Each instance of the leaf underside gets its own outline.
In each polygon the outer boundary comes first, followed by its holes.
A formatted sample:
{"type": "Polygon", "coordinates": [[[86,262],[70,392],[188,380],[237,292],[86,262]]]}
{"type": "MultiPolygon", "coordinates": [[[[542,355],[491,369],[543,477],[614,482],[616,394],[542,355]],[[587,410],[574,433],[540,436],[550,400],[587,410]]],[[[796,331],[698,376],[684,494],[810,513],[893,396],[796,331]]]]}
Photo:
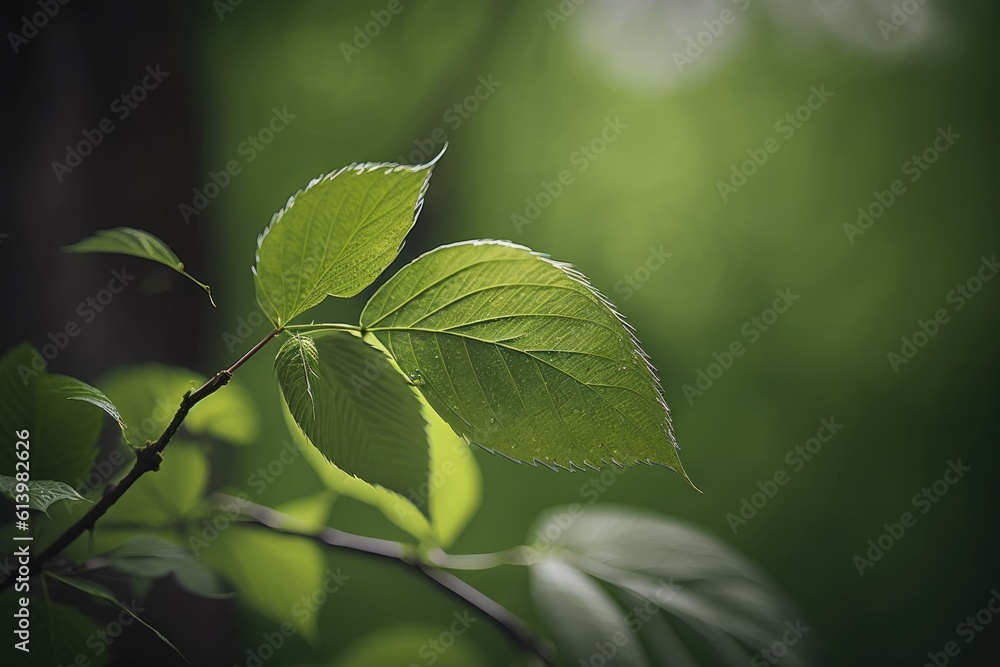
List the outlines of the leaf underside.
{"type": "Polygon", "coordinates": [[[371,299],[361,315],[361,327],[378,338],[435,409],[463,436],[487,449],[515,459],[561,468],[660,463],[684,475],[667,407],[654,371],[628,326],[610,303],[572,267],[553,261],[522,246],[500,241],[471,241],[442,247],[427,253],[399,271],[371,299]]]}
{"type": "Polygon", "coordinates": [[[279,351],[275,361],[278,381],[290,413],[303,432],[328,460],[342,470],[372,484],[377,484],[408,498],[425,514],[429,513],[426,490],[429,466],[429,446],[419,398],[383,354],[352,334],[327,330],[290,338],[279,351]]]}
{"type": "MultiPolygon", "coordinates": [[[[621,665],[723,665],[741,667],[750,663],[754,654],[769,647],[800,619],[799,613],[753,564],[721,542],[697,528],[669,518],[619,507],[595,505],[574,516],[573,508],[556,508],[546,513],[528,534],[557,537],[549,543],[535,545],[536,562],[531,567],[531,596],[552,629],[567,664],[586,663],[606,646],[616,647],[616,658],[621,665]]],[[[806,664],[809,650],[805,641],[787,646],[787,664],[806,664]]]]}

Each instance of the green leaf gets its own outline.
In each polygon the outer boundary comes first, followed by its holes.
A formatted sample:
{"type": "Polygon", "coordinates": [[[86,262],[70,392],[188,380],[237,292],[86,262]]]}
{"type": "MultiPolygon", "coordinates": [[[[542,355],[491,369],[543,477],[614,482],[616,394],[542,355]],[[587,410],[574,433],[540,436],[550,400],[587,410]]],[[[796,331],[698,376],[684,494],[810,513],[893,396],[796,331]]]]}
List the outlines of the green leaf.
{"type": "Polygon", "coordinates": [[[127,501],[113,504],[101,521],[105,524],[134,524],[147,526],[170,527],[191,513],[202,501],[209,472],[208,463],[203,453],[193,445],[175,439],[163,453],[163,463],[157,473],[144,475],[129,489],[127,501]]]}
{"type": "Polygon", "coordinates": [[[475,514],[482,500],[482,477],[474,456],[467,442],[456,433],[430,406],[421,396],[422,412],[427,422],[427,434],[431,449],[431,478],[428,491],[433,540],[444,549],[452,545],[475,514]]]}
{"type": "Polygon", "coordinates": [[[592,664],[591,660],[613,657],[613,664],[622,667],[646,667],[650,664],[638,639],[628,626],[624,614],[617,606],[612,597],[593,580],[572,566],[554,559],[540,562],[532,567],[531,590],[540,613],[552,627],[555,640],[562,652],[566,664],[592,664]]]}
{"type": "MultiPolygon", "coordinates": [[[[123,418],[130,426],[127,433],[130,440],[138,444],[158,437],[172,419],[185,392],[195,390],[205,382],[205,377],[188,369],[157,364],[145,364],[121,368],[106,377],[98,384],[117,406],[123,418]]],[[[234,380],[229,383],[225,389],[214,394],[210,400],[201,402],[193,408],[181,428],[192,434],[211,436],[233,445],[244,445],[255,441],[259,432],[259,421],[252,397],[247,389],[234,380]]]]}
{"type": "MultiPolygon", "coordinates": [[[[59,390],[64,383],[60,376],[51,376],[46,373],[44,359],[31,345],[24,344],[7,352],[0,362],[0,432],[12,435],[26,429],[29,433],[32,478],[59,481],[78,487],[90,470],[97,453],[96,445],[102,426],[102,415],[91,406],[79,401],[66,400],[59,390]]],[[[0,474],[14,475],[17,458],[13,444],[0,448],[0,474]]]]}
{"type": "Polygon", "coordinates": [[[340,495],[349,497],[377,508],[393,523],[422,542],[427,541],[445,548],[453,543],[478,507],[481,499],[481,475],[467,443],[455,434],[449,426],[420,398],[423,416],[428,425],[427,431],[431,455],[431,472],[428,493],[430,500],[430,512],[433,522],[409,500],[396,493],[379,486],[374,486],[337,468],[307,439],[292,417],[286,404],[282,403],[282,411],[290,436],[306,461],[311,466],[325,486],[340,495]]]}
{"type": "Polygon", "coordinates": [[[241,384],[230,381],[224,390],[213,394],[212,400],[201,402],[194,407],[185,421],[184,426],[190,433],[208,435],[234,446],[244,446],[255,442],[260,432],[260,422],[256,406],[251,392],[241,384]]]}
{"type": "Polygon", "coordinates": [[[473,241],[437,248],[406,266],[377,291],[361,314],[362,329],[375,334],[430,403],[453,428],[469,440],[513,459],[563,468],[652,463],[665,465],[687,478],[679,460],[669,412],[653,369],[627,324],[606,299],[576,270],[511,243],[492,241],[473,241]]]}
{"type": "MultiPolygon", "coordinates": [[[[327,569],[325,557],[319,546],[299,538],[279,535],[253,527],[241,527],[235,524],[219,531],[216,540],[196,551],[198,556],[231,583],[237,593],[236,598],[278,623],[290,622],[308,641],[315,643],[319,640],[318,622],[319,614],[314,601],[333,595],[341,583],[340,573],[327,569]]],[[[206,540],[206,534],[199,532],[190,535],[197,540],[206,540]]],[[[277,506],[278,511],[285,512],[286,506],[277,506]]]]}
{"type": "Polygon", "coordinates": [[[67,252],[80,253],[113,253],[134,256],[154,261],[169,267],[191,280],[205,291],[213,305],[215,306],[210,287],[200,282],[184,270],[184,265],[169,247],[162,241],[148,232],[128,227],[121,227],[113,229],[97,231],[94,235],[62,249],[67,252]]]}
{"type": "MultiPolygon", "coordinates": [[[[554,631],[558,644],[570,663],[587,662],[605,646],[619,647],[621,664],[693,664],[691,656],[711,655],[703,664],[746,665],[752,654],[769,647],[787,631],[786,623],[794,623],[801,618],[793,605],[778,592],[759,569],[720,541],[683,522],[625,508],[595,505],[582,510],[578,507],[557,508],[544,514],[529,533],[546,539],[528,550],[534,562],[531,566],[531,592],[538,608],[554,631]]],[[[806,642],[788,647],[791,664],[806,657],[806,642]]]]}
{"type": "MultiPolygon", "coordinates": [[[[421,495],[429,499],[431,523],[426,530],[409,531],[419,538],[428,539],[444,549],[452,545],[478,509],[482,498],[482,477],[470,447],[433,409],[422,395],[417,392],[424,418],[427,423],[427,438],[430,445],[431,469],[429,484],[419,490],[421,495]]],[[[410,514],[422,524],[426,523],[425,517],[408,504],[399,503],[392,508],[397,517],[405,520],[410,514]]],[[[385,354],[388,361],[397,372],[402,372],[381,343],[373,335],[365,336],[365,341],[385,354]]],[[[410,530],[403,524],[404,530],[410,530]]]]}
{"type": "Polygon", "coordinates": [[[290,338],[277,353],[275,368],[283,396],[295,421],[312,443],[337,467],[372,484],[377,484],[410,498],[424,513],[428,511],[427,497],[418,490],[428,481],[429,461],[428,444],[419,400],[404,378],[388,362],[384,354],[349,332],[324,330],[290,338]]]}
{"type": "Polygon", "coordinates": [[[45,576],[77,589],[98,599],[109,603],[130,616],[151,631],[163,642],[171,648],[187,662],[187,660],[179,650],[161,633],[142,619],[127,605],[122,602],[110,591],[97,583],[74,577],[61,577],[48,572],[45,576]]]}
{"type": "MultiPolygon", "coordinates": [[[[31,480],[26,483],[27,487],[25,491],[30,509],[46,512],[52,504],[63,500],[78,501],[87,501],[77,491],[65,483],[51,480],[31,480]]],[[[16,488],[18,483],[14,477],[0,475],[0,492],[12,502],[23,504],[16,500],[18,493],[16,488]]]]}
{"type": "Polygon", "coordinates": [[[336,497],[328,490],[324,490],[283,503],[281,511],[288,519],[287,528],[306,533],[316,533],[327,526],[331,510],[336,497]]]}
{"type": "Polygon", "coordinates": [[[111,558],[129,559],[138,558],[152,558],[165,559],[179,557],[189,553],[187,549],[157,537],[149,535],[141,535],[119,546],[109,550],[101,555],[111,558]]]}
{"type": "Polygon", "coordinates": [[[209,598],[227,598],[233,596],[226,592],[217,576],[194,556],[189,550],[153,536],[145,535],[134,538],[125,544],[98,557],[107,559],[110,565],[121,572],[148,579],[154,579],[169,575],[173,575],[179,585],[190,593],[209,598]]]}
{"type": "Polygon", "coordinates": [[[228,599],[235,596],[234,592],[227,591],[219,577],[210,569],[194,557],[188,556],[176,560],[172,565],[172,573],[178,585],[187,592],[202,597],[216,599],[228,599]]]}
{"type": "Polygon", "coordinates": [[[91,667],[104,667],[110,660],[110,652],[104,651],[98,654],[88,642],[93,639],[100,630],[97,624],[87,616],[72,606],[51,602],[43,598],[37,598],[32,600],[31,651],[24,662],[15,661],[15,664],[42,667],[51,667],[55,665],[76,665],[81,655],[86,657],[87,663],[91,667]]]}
{"type": "Polygon", "coordinates": [[[99,407],[115,420],[125,436],[127,427],[116,407],[104,393],[92,386],[80,380],[69,376],[53,374],[49,376],[49,391],[68,399],[83,401],[99,407]]]}
{"type": "Polygon", "coordinates": [[[306,188],[293,196],[259,236],[254,273],[257,299],[264,313],[276,327],[281,327],[328,296],[347,297],[354,296],[374,281],[396,257],[403,241],[419,214],[434,162],[412,166],[387,163],[353,164],[313,180],[306,188]]]}
{"type": "Polygon", "coordinates": [[[488,664],[478,652],[474,642],[466,637],[459,637],[447,646],[447,651],[430,652],[427,641],[440,635],[442,631],[440,627],[427,624],[406,624],[395,625],[375,631],[355,641],[338,656],[332,667],[361,667],[407,665],[415,664],[418,657],[422,660],[433,658],[433,663],[437,667],[480,667],[488,664]]]}

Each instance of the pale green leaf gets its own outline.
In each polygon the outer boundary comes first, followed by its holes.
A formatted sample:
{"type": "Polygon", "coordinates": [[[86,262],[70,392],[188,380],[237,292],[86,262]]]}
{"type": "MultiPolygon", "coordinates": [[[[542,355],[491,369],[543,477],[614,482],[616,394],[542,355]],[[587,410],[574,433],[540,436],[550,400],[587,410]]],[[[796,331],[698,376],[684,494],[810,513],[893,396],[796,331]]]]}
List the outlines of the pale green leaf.
{"type": "Polygon", "coordinates": [[[286,525],[289,529],[307,533],[316,533],[327,526],[331,510],[336,497],[328,489],[282,503],[280,511],[287,519],[286,525]]]}
{"type": "Polygon", "coordinates": [[[130,616],[152,632],[163,642],[171,648],[187,661],[179,650],[161,633],[138,616],[129,605],[124,604],[109,590],[97,583],[76,577],[61,577],[50,572],[46,576],[70,586],[112,605],[130,616]]]}
{"type": "MultiPolygon", "coordinates": [[[[77,491],[65,483],[51,480],[29,480],[26,485],[23,495],[26,495],[30,509],[46,512],[52,504],[63,500],[76,501],[86,501],[77,491]]],[[[0,475],[0,493],[12,501],[23,505],[15,496],[22,495],[17,489],[18,481],[13,477],[0,475]]]]}
{"type": "MultiPolygon", "coordinates": [[[[427,537],[420,531],[411,534],[429,539],[442,548],[452,545],[478,509],[482,498],[482,477],[474,456],[468,443],[453,430],[431,407],[423,396],[417,393],[420,400],[422,413],[427,424],[427,436],[430,446],[431,468],[430,478],[427,485],[419,490],[420,494],[429,498],[431,523],[427,537]]],[[[409,515],[423,523],[425,518],[410,505],[402,504],[393,507],[393,512],[404,521],[409,515]]],[[[373,335],[365,336],[366,342],[382,351],[397,372],[402,372],[380,342],[373,335]]]]}
{"type": "Polygon", "coordinates": [[[190,433],[209,435],[231,445],[241,446],[251,444],[256,441],[260,431],[260,422],[252,394],[244,385],[231,381],[224,389],[212,395],[211,400],[201,402],[192,409],[183,425],[190,433]]]}
{"type": "Polygon", "coordinates": [[[67,399],[83,401],[99,407],[115,420],[125,436],[127,427],[116,407],[104,393],[92,386],[80,380],[69,376],[52,374],[49,381],[49,390],[67,399]]]}
{"type": "MultiPolygon", "coordinates": [[[[152,363],[120,368],[114,370],[98,382],[99,388],[114,402],[128,427],[126,433],[129,441],[140,445],[147,440],[155,440],[168,425],[177,409],[184,393],[196,390],[205,378],[191,370],[152,363]]],[[[227,391],[227,387],[218,393],[227,391]]]]}
{"type": "Polygon", "coordinates": [[[337,468],[303,435],[283,402],[282,410],[290,436],[306,461],[311,466],[325,486],[340,495],[349,497],[377,508],[393,523],[419,540],[446,547],[452,544],[478,507],[481,497],[481,475],[467,443],[456,435],[448,425],[421,399],[422,413],[428,425],[427,431],[431,455],[431,472],[429,484],[430,508],[433,523],[405,497],[379,486],[374,486],[337,468]]]}
{"type": "MultiPolygon", "coordinates": [[[[544,514],[528,534],[542,539],[527,549],[532,558],[531,588],[534,601],[555,631],[563,652],[572,657],[571,662],[586,661],[607,640],[618,646],[611,635],[614,624],[625,622],[643,642],[642,664],[692,664],[692,656],[714,655],[707,664],[746,665],[753,653],[766,649],[802,617],[757,567],[723,543],[695,527],[673,519],[624,508],[595,505],[582,509],[578,507],[556,508],[544,514]],[[604,632],[579,632],[579,628],[588,624],[607,627],[604,632]],[[673,633],[672,626],[685,629],[684,633],[673,633]]],[[[806,641],[789,647],[789,657],[802,660],[808,652],[806,641]]]]}
{"type": "MultiPolygon", "coordinates": [[[[195,390],[205,382],[205,377],[188,369],[157,364],[144,364],[117,369],[98,384],[117,406],[123,418],[129,425],[127,432],[129,440],[136,444],[157,439],[174,415],[185,392],[195,390]]],[[[244,445],[255,441],[259,432],[259,421],[250,392],[234,380],[208,400],[194,406],[184,422],[182,429],[193,434],[210,436],[234,445],[244,445]]]]}
{"type": "Polygon", "coordinates": [[[275,368],[282,394],[295,421],[314,445],[337,467],[372,484],[377,484],[407,497],[423,511],[427,512],[427,497],[419,491],[428,481],[429,461],[428,444],[419,400],[402,376],[390,366],[383,353],[373,348],[356,336],[347,332],[324,330],[290,338],[277,353],[275,368]]]}
{"type": "MultiPolygon", "coordinates": [[[[89,471],[97,453],[96,445],[100,434],[103,420],[101,413],[83,402],[66,400],[59,390],[62,376],[51,376],[46,373],[44,359],[32,346],[24,344],[7,352],[0,362],[0,432],[13,434],[26,430],[29,434],[32,477],[36,479],[60,481],[79,488],[89,471]]],[[[13,440],[9,446],[0,447],[0,474],[14,475],[17,458],[13,440]]]]}
{"type": "Polygon", "coordinates": [[[417,664],[418,659],[425,664],[432,659],[435,667],[480,667],[488,664],[478,652],[475,642],[467,637],[459,637],[448,643],[446,651],[432,651],[428,641],[441,635],[442,628],[426,624],[399,624],[378,630],[359,639],[345,649],[332,664],[332,667],[391,667],[417,664]]]}
{"type": "MultiPolygon", "coordinates": [[[[256,528],[230,525],[218,531],[215,539],[197,551],[198,558],[206,562],[232,585],[236,592],[236,598],[278,623],[290,622],[308,641],[316,643],[319,639],[318,624],[319,611],[314,602],[334,594],[341,583],[337,569],[327,570],[325,557],[319,546],[295,537],[283,536],[256,528]]],[[[195,531],[190,537],[196,540],[205,540],[208,535],[195,531]]]]}
{"type": "Polygon", "coordinates": [[[469,444],[454,431],[430,406],[424,398],[420,397],[423,413],[427,423],[427,436],[430,443],[432,460],[428,491],[433,539],[439,546],[446,548],[454,543],[479,508],[482,498],[482,476],[469,444]]]}
{"type": "Polygon", "coordinates": [[[210,468],[204,454],[195,445],[175,440],[164,450],[162,468],[153,474],[145,474],[129,489],[127,501],[115,503],[101,521],[105,524],[125,524],[166,527],[176,525],[179,519],[186,517],[202,502],[210,468]]]}
{"type": "Polygon", "coordinates": [[[396,257],[406,235],[412,227],[420,210],[434,161],[427,164],[412,166],[383,163],[354,164],[313,180],[306,188],[293,196],[259,236],[254,273],[257,299],[263,311],[275,326],[283,326],[300,314],[324,300],[328,295],[340,297],[354,296],[374,281],[396,257]]]}
{"type": "Polygon", "coordinates": [[[150,260],[167,266],[188,278],[204,290],[214,306],[210,287],[200,282],[184,270],[184,265],[169,247],[162,240],[147,232],[129,227],[121,227],[113,229],[96,231],[94,235],[62,249],[67,252],[80,253],[112,253],[134,256],[150,260]]]}
{"type": "Polygon", "coordinates": [[[531,571],[531,592],[539,611],[552,628],[554,637],[566,664],[607,664],[602,659],[613,658],[612,664],[622,667],[646,667],[650,664],[638,639],[628,626],[624,614],[612,597],[593,580],[572,566],[553,558],[534,565],[531,571]]]}
{"type": "Polygon", "coordinates": [[[378,337],[428,401],[457,432],[483,447],[516,460],[563,468],[660,463],[686,476],[680,462],[669,413],[657,377],[629,327],[611,305],[579,272],[520,246],[498,241],[474,241],[442,247],[427,253],[399,271],[370,300],[361,316],[362,328],[378,337]]]}

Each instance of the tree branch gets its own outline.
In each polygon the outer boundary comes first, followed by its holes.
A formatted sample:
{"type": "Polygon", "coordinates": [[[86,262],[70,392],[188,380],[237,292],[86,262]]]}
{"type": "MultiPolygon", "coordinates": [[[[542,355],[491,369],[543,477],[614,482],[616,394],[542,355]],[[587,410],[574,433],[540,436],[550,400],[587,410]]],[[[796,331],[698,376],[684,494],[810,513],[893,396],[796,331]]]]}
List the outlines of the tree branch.
{"type": "Polygon", "coordinates": [[[427,554],[431,565],[448,570],[476,570],[491,569],[503,565],[512,565],[527,566],[538,561],[531,554],[529,548],[525,546],[518,546],[500,552],[479,554],[448,554],[438,548],[427,554]]]}
{"type": "MultiPolygon", "coordinates": [[[[416,559],[412,548],[402,543],[348,533],[327,527],[314,534],[290,529],[291,518],[270,508],[243,501],[238,503],[241,513],[252,520],[246,525],[261,527],[278,533],[312,540],[327,546],[355,551],[391,561],[421,575],[455,598],[477,609],[507,635],[517,646],[535,655],[547,666],[554,666],[554,655],[550,644],[537,636],[521,618],[478,590],[452,574],[439,569],[437,565],[421,563],[416,559]]],[[[163,451],[177,432],[191,409],[198,403],[228,384],[236,370],[283,330],[279,328],[273,330],[229,368],[218,372],[196,390],[185,393],[171,421],[155,442],[148,442],[137,454],[135,462],[122,481],[107,491],[89,511],[62,534],[40,554],[31,560],[29,575],[37,575],[45,563],[59,554],[86,531],[91,530],[102,516],[145,474],[159,469],[163,451]]],[[[13,585],[15,578],[9,575],[0,585],[0,593],[13,585]]]]}
{"type": "MultiPolygon", "coordinates": [[[[32,558],[29,569],[30,576],[38,574],[46,562],[60,553],[86,531],[92,529],[97,521],[147,472],[158,470],[164,449],[179,429],[190,410],[199,402],[222,388],[231,380],[233,373],[273,338],[280,333],[282,329],[274,329],[228,369],[218,372],[196,390],[185,393],[173,418],[156,442],[148,442],[137,454],[135,463],[123,479],[109,491],[82,517],[62,534],[40,554],[32,558]]],[[[9,576],[0,584],[0,592],[12,586],[16,578],[9,576]]]]}
{"type": "Polygon", "coordinates": [[[554,655],[550,645],[535,634],[521,618],[478,590],[452,574],[420,562],[415,557],[412,549],[402,543],[353,534],[327,527],[315,532],[300,531],[290,527],[294,523],[294,519],[268,507],[218,494],[219,498],[233,501],[243,515],[251,520],[246,525],[259,527],[281,534],[310,540],[326,546],[345,549],[366,554],[391,561],[426,578],[453,597],[475,608],[494,623],[519,647],[535,655],[546,665],[554,666],[554,655]]]}

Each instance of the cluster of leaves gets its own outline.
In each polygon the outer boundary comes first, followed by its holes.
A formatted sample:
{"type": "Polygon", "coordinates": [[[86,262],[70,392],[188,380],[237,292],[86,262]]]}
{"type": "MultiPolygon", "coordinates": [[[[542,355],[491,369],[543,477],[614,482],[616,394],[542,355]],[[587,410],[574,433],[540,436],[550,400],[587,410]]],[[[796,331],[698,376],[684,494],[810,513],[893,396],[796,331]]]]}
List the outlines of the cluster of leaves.
{"type": "MultiPolygon", "coordinates": [[[[210,510],[205,500],[207,465],[203,449],[211,442],[247,445],[257,437],[256,413],[246,389],[236,385],[214,402],[193,413],[170,455],[171,469],[159,475],[149,475],[132,488],[127,502],[113,506],[105,517],[107,528],[95,533],[89,543],[78,541],[65,553],[77,564],[44,571],[41,586],[33,586],[31,665],[75,664],[81,654],[93,665],[106,665],[109,654],[95,640],[105,624],[58,600],[75,591],[86,593],[98,604],[112,607],[148,628],[171,647],[171,643],[107,586],[127,577],[140,599],[157,577],[172,576],[181,588],[208,597],[229,594],[219,575],[228,580],[228,574],[205,559],[195,558],[182,529],[210,510]]],[[[26,466],[12,447],[0,450],[0,493],[13,503],[26,494],[29,508],[42,513],[29,521],[36,553],[87,510],[109,485],[118,482],[125,472],[119,464],[128,461],[134,445],[161,432],[173,414],[176,398],[205,380],[191,371],[154,365],[124,369],[107,376],[99,389],[74,378],[48,373],[40,353],[27,344],[8,351],[0,361],[0,427],[9,433],[28,431],[31,452],[26,466]],[[121,442],[95,469],[104,411],[121,431],[121,442]],[[30,478],[25,488],[18,489],[18,474],[30,478]]],[[[17,596],[9,589],[0,600],[6,617],[17,596]]],[[[2,527],[6,545],[11,543],[12,523],[2,527]]],[[[10,560],[4,561],[4,576],[11,576],[10,560]]]]}
{"type": "MultiPolygon", "coordinates": [[[[670,418],[658,379],[631,329],[609,301],[572,267],[510,242],[479,240],[443,246],[416,259],[384,283],[364,306],[359,325],[331,324],[291,325],[296,318],[329,297],[351,298],[372,284],[394,260],[420,212],[434,164],[419,165],[354,164],[318,178],[292,197],[259,236],[253,273],[258,304],[277,330],[291,332],[274,361],[278,382],[292,417],[311,442],[339,469],[407,497],[423,513],[430,514],[426,494],[419,493],[430,475],[427,415],[434,411],[465,439],[516,461],[567,469],[659,463],[684,475],[670,418]]],[[[183,272],[183,265],[161,241],[139,230],[108,230],[70,247],[73,251],[119,252],[147,257],[183,272]]]]}
{"type": "MultiPolygon", "coordinates": [[[[54,635],[38,630],[35,660],[44,665],[69,664],[82,652],[98,666],[108,659],[85,644],[102,628],[100,622],[59,601],[72,588],[90,593],[99,604],[114,600],[119,609],[130,608],[108,589],[112,583],[124,601],[123,577],[141,601],[154,580],[169,577],[184,590],[203,597],[238,596],[243,603],[277,624],[289,622],[304,641],[318,644],[318,615],[289,615],[289,610],[321,588],[329,566],[319,546],[238,525],[241,502],[253,489],[211,487],[213,452],[219,443],[239,448],[258,441],[257,411],[246,388],[234,381],[217,395],[195,407],[165,453],[160,471],[143,476],[120,502],[111,507],[89,539],[76,541],[65,553],[78,565],[42,574],[47,584],[31,607],[67,631],[54,635]],[[235,499],[219,503],[214,493],[228,491],[235,499]]],[[[119,482],[128,466],[107,470],[105,461],[125,462],[132,454],[128,443],[140,443],[160,433],[172,418],[177,398],[204,383],[206,378],[186,369],[151,364],[117,369],[87,391],[101,401],[74,402],[59,377],[46,373],[33,348],[25,345],[8,352],[0,362],[0,426],[16,424],[32,433],[30,506],[44,512],[30,522],[38,546],[50,541],[92,506],[83,500],[97,500],[107,485],[119,482]],[[93,406],[112,406],[123,435],[118,447],[89,475],[97,458],[102,412],[93,406]]],[[[423,490],[437,518],[433,525],[408,500],[338,470],[289,422],[296,455],[314,469],[324,489],[290,500],[275,509],[297,520],[296,529],[310,531],[325,527],[337,496],[349,496],[380,508],[386,517],[424,544],[447,547],[456,539],[479,505],[480,474],[467,444],[432,412],[427,412],[427,436],[432,444],[432,477],[436,482],[423,490]]],[[[0,461],[0,492],[13,501],[15,496],[14,457],[5,451],[8,460],[0,461]]],[[[8,590],[0,602],[9,606],[15,600],[8,590]]],[[[12,524],[5,525],[5,537],[14,529],[12,524]]]]}
{"type": "MultiPolygon", "coordinates": [[[[670,415],[654,371],[630,328],[608,300],[573,268],[510,242],[482,240],[447,245],[422,255],[386,281],[366,303],[358,324],[293,324],[296,319],[328,297],[352,298],[373,283],[394,260],[419,214],[434,162],[417,166],[354,164],[316,179],[290,199],[258,237],[254,277],[257,300],[277,332],[287,334],[273,362],[292,439],[328,490],[281,507],[309,529],[324,527],[337,493],[375,505],[425,547],[448,548],[478,508],[481,482],[469,443],[521,462],[568,470],[656,463],[686,476],[679,460],[670,415]]],[[[524,546],[522,564],[531,565],[533,594],[566,657],[587,662],[604,642],[614,642],[617,664],[647,665],[672,656],[690,661],[707,650],[728,663],[773,641],[788,609],[752,567],[691,527],[625,510],[592,508],[569,524],[544,516],[536,534],[558,535],[545,549],[524,546]],[[644,623],[656,624],[656,644],[638,638],[644,623]],[[650,607],[639,627],[629,620],[632,606],[650,607]]],[[[281,536],[212,526],[220,507],[209,499],[207,443],[245,445],[256,440],[255,412],[246,392],[236,384],[192,411],[166,454],[162,471],[140,478],[123,502],[111,507],[89,544],[73,543],[68,553],[83,569],[44,575],[52,584],[73,587],[112,604],[122,604],[89,573],[106,567],[129,576],[140,593],[151,579],[171,575],[182,588],[214,597],[235,590],[244,602],[282,623],[294,602],[318,589],[325,560],[314,545],[284,550],[281,536]]],[[[72,485],[91,471],[104,410],[121,429],[123,453],[160,433],[173,415],[162,403],[198,386],[205,379],[183,369],[149,366],[118,371],[96,388],[72,378],[47,374],[36,350],[22,345],[0,362],[0,428],[30,428],[33,442],[31,508],[43,511],[62,500],[74,509],[40,525],[40,539],[51,539],[87,506],[72,485]]],[[[170,266],[198,284],[166,244],[144,231],[123,228],[104,231],[69,248],[72,252],[115,252],[139,256],[170,266]]],[[[45,597],[49,616],[85,638],[91,628],[86,617],[45,597]]],[[[368,664],[387,649],[378,636],[362,642],[344,658],[344,664],[368,664]]],[[[316,640],[316,615],[295,622],[302,638],[316,640]]],[[[63,637],[49,648],[61,660],[77,645],[63,637]]],[[[15,470],[11,453],[0,453],[0,474],[15,470]]],[[[15,481],[0,476],[0,492],[13,498],[15,481]]]]}
{"type": "MultiPolygon", "coordinates": [[[[608,301],[576,270],[517,245],[495,241],[473,241],[441,247],[414,260],[387,281],[366,304],[357,327],[318,325],[297,330],[279,351],[275,364],[283,395],[295,422],[324,455],[340,469],[406,496],[427,514],[427,499],[413,491],[426,484],[429,467],[425,416],[433,410],[466,440],[513,459],[563,468],[659,463],[682,473],[668,410],[653,370],[627,325],[608,301]],[[371,379],[365,368],[381,369],[371,379]]],[[[421,207],[434,163],[416,166],[377,164],[353,165],[319,178],[293,197],[259,236],[254,277],[258,302],[277,329],[328,297],[352,297],[371,284],[395,258],[421,207]]]]}

